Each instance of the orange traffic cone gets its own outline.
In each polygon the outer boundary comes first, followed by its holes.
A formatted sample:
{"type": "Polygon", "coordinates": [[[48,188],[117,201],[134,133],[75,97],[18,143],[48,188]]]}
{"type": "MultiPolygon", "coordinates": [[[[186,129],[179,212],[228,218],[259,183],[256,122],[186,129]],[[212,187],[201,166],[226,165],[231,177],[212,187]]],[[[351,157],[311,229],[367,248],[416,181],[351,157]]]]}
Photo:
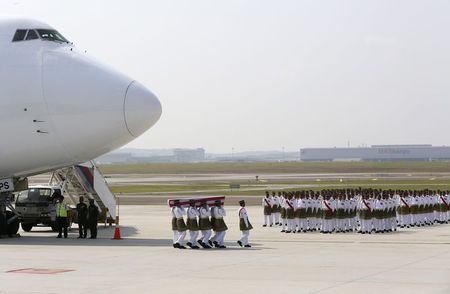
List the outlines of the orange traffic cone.
{"type": "Polygon", "coordinates": [[[120,229],[117,225],[115,228],[115,230],[113,240],[122,240],[121,236],[120,229]]]}

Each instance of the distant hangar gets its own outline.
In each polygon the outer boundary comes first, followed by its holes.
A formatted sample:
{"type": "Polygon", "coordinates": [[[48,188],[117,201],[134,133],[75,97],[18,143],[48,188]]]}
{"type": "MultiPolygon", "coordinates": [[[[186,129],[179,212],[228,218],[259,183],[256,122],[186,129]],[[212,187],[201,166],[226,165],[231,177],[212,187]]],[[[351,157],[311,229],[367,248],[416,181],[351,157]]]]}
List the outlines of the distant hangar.
{"type": "Polygon", "coordinates": [[[420,145],[373,145],[369,147],[328,148],[304,148],[300,150],[300,157],[301,161],[446,161],[450,160],[450,147],[446,146],[439,147],[426,144],[420,145]]]}

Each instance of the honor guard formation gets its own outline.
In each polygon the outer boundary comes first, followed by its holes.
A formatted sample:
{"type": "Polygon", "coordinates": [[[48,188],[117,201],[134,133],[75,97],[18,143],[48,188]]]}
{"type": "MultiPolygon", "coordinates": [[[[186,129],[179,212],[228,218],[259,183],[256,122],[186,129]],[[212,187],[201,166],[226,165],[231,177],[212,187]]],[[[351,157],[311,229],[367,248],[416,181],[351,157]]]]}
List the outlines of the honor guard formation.
{"type": "MultiPolygon", "coordinates": [[[[228,228],[224,220],[226,213],[223,203],[225,197],[214,197],[210,198],[190,199],[180,199],[168,200],[169,206],[171,207],[173,239],[173,248],[186,249],[186,245],[193,249],[199,249],[199,245],[205,249],[218,248],[225,248],[224,239],[228,228]],[[185,243],[186,233],[189,230],[189,241],[185,243]],[[186,215],[186,223],[183,217],[186,215]],[[199,239],[199,232],[202,233],[199,239]],[[215,233],[212,237],[212,231],[215,233]]],[[[239,201],[240,208],[238,213],[240,228],[242,235],[237,242],[239,246],[248,248],[252,246],[249,243],[249,231],[253,228],[249,221],[247,211],[245,207],[245,201],[239,201]]]]}
{"type": "Polygon", "coordinates": [[[262,202],[264,217],[263,227],[281,226],[284,233],[302,233],[314,231],[319,231],[324,234],[339,233],[356,232],[363,234],[394,232],[399,228],[407,228],[415,226],[430,226],[436,224],[447,224],[449,220],[449,211],[450,191],[443,191],[423,190],[419,191],[409,190],[392,190],[360,189],[346,189],[324,190],[319,192],[309,191],[282,191],[269,193],[268,190],[262,202]]]}

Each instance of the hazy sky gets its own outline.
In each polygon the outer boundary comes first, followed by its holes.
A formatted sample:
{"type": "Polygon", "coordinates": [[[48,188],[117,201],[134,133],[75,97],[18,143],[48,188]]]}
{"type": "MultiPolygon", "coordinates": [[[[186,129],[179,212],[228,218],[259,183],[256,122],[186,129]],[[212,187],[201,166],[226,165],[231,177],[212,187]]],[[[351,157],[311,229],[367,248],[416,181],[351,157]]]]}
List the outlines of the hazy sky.
{"type": "Polygon", "coordinates": [[[203,147],[209,152],[225,152],[251,150],[297,150],[302,147],[350,145],[431,143],[437,145],[450,145],[450,5],[449,1],[380,0],[328,1],[198,0],[122,1],[0,0],[0,13],[6,15],[24,15],[48,22],[79,47],[146,85],[160,98],[163,106],[163,117],[153,128],[127,147],[145,148],[203,147]]]}

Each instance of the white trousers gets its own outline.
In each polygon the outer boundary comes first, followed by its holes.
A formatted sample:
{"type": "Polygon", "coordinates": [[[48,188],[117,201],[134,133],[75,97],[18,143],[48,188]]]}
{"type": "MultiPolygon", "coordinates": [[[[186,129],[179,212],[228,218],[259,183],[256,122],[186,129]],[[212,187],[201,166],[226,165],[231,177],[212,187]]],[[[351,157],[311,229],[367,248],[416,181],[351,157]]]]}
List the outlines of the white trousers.
{"type": "Polygon", "coordinates": [[[290,231],[294,231],[295,229],[295,219],[287,219],[287,228],[288,226],[287,230],[290,231]]]}
{"type": "Polygon", "coordinates": [[[183,232],[178,232],[178,238],[176,242],[177,243],[181,244],[179,245],[184,245],[184,240],[186,235],[186,231],[181,231],[183,232]]]}
{"type": "Polygon", "coordinates": [[[224,245],[224,239],[226,232],[227,231],[219,231],[221,232],[216,232],[214,237],[213,237],[216,242],[221,246],[224,245]]]}
{"type": "Polygon", "coordinates": [[[249,235],[250,231],[248,230],[243,230],[245,231],[241,231],[241,236],[240,240],[244,246],[249,244],[249,235]]]}
{"type": "Polygon", "coordinates": [[[192,245],[196,245],[197,241],[197,239],[199,232],[197,231],[191,231],[190,229],[190,242],[192,245]]]}
{"type": "Polygon", "coordinates": [[[177,230],[173,230],[173,244],[177,243],[178,238],[179,236],[179,232],[177,230]]]}
{"type": "Polygon", "coordinates": [[[268,226],[272,225],[272,215],[264,215],[264,225],[270,225],[268,226]]]}
{"type": "Polygon", "coordinates": [[[300,230],[305,231],[307,228],[307,219],[305,218],[300,218],[296,219],[298,220],[298,228],[297,228],[300,232],[300,230]]]}
{"type": "Polygon", "coordinates": [[[274,219],[274,223],[278,224],[279,222],[280,224],[280,215],[281,215],[278,211],[277,213],[273,213],[274,219]]]}
{"type": "Polygon", "coordinates": [[[211,230],[202,230],[202,242],[206,244],[208,244],[209,241],[211,237],[211,230]]]}

